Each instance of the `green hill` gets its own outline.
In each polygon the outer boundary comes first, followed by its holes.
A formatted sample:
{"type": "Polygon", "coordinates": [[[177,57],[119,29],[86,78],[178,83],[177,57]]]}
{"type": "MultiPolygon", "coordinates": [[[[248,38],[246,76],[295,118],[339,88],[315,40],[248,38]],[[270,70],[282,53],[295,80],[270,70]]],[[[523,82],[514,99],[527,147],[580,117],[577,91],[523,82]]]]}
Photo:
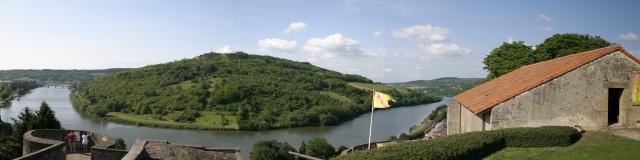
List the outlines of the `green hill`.
{"type": "MultiPolygon", "coordinates": [[[[207,129],[254,129],[258,130],[306,126],[333,125],[366,112],[370,109],[371,93],[348,85],[349,82],[370,83],[372,81],[362,76],[345,74],[320,68],[310,64],[266,56],[250,55],[243,53],[224,54],[208,53],[191,59],[186,59],[163,64],[153,65],[102,77],[86,83],[73,86],[72,101],[78,110],[114,121],[161,127],[207,129]]],[[[437,98],[416,92],[393,92],[400,104],[406,105],[435,102],[437,98]]]]}
{"type": "Polygon", "coordinates": [[[445,96],[450,97],[455,95],[463,91],[471,88],[484,82],[484,78],[466,78],[446,77],[430,80],[420,80],[401,83],[392,83],[388,85],[405,87],[415,91],[423,92],[431,95],[440,97],[441,96],[445,96]]]}

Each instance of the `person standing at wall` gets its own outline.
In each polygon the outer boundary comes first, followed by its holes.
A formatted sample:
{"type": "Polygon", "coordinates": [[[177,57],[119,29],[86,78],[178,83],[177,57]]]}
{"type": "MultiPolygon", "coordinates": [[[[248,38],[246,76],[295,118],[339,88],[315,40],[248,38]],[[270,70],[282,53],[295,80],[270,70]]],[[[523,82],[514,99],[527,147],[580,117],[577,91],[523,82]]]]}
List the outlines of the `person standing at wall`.
{"type": "Polygon", "coordinates": [[[87,153],[88,148],[89,144],[89,136],[88,132],[83,132],[82,139],[83,149],[84,153],[87,153]]]}
{"type": "Polygon", "coordinates": [[[66,136],[66,137],[68,144],[69,150],[67,150],[71,153],[75,152],[75,147],[74,143],[76,138],[76,135],[72,132],[74,131],[69,131],[69,132],[66,136]]]}

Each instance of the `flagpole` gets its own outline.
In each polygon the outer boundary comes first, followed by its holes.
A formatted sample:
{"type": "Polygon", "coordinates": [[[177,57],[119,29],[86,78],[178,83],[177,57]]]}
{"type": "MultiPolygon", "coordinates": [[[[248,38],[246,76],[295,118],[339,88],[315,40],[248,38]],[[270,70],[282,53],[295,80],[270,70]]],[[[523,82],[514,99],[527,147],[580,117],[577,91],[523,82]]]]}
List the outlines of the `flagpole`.
{"type": "MultiPolygon", "coordinates": [[[[373,117],[374,105],[373,100],[372,99],[371,110],[370,125],[369,131],[368,142],[368,146],[367,150],[369,150],[371,146],[371,142],[372,128],[373,117]]],[[[373,96],[371,97],[375,98],[375,90],[371,93],[373,93],[373,96]]]]}

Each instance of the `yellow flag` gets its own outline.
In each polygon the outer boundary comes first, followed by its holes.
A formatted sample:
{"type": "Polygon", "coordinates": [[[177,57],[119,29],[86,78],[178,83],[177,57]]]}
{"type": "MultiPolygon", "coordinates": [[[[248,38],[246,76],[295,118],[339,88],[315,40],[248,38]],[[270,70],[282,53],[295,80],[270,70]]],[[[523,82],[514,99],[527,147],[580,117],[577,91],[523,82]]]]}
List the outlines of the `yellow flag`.
{"type": "Polygon", "coordinates": [[[392,106],[389,103],[389,101],[395,101],[393,102],[397,101],[390,96],[390,95],[383,93],[375,91],[374,92],[373,97],[373,101],[372,103],[374,108],[388,108],[392,106]]]}

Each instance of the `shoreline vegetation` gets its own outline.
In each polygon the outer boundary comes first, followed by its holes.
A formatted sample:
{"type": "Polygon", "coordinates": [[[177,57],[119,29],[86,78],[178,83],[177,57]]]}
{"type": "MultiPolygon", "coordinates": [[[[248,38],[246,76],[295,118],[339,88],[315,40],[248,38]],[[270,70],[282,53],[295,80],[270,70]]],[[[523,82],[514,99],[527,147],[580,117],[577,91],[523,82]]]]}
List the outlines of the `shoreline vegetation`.
{"type": "Polygon", "coordinates": [[[111,121],[139,125],[170,128],[213,129],[262,130],[314,126],[328,126],[337,125],[370,111],[371,93],[350,85],[354,83],[378,90],[392,95],[398,100],[394,106],[405,106],[432,103],[442,98],[401,87],[396,87],[374,82],[359,75],[344,74],[314,66],[308,63],[289,60],[267,56],[251,55],[240,52],[228,54],[208,53],[194,58],[143,67],[109,75],[84,83],[77,83],[70,86],[72,103],[77,110],[111,121]]]}
{"type": "Polygon", "coordinates": [[[41,84],[35,81],[29,80],[15,80],[17,81],[1,82],[0,83],[0,107],[6,107],[10,106],[12,100],[16,99],[14,98],[19,98],[24,95],[28,94],[31,90],[42,86],[41,84]]]}

